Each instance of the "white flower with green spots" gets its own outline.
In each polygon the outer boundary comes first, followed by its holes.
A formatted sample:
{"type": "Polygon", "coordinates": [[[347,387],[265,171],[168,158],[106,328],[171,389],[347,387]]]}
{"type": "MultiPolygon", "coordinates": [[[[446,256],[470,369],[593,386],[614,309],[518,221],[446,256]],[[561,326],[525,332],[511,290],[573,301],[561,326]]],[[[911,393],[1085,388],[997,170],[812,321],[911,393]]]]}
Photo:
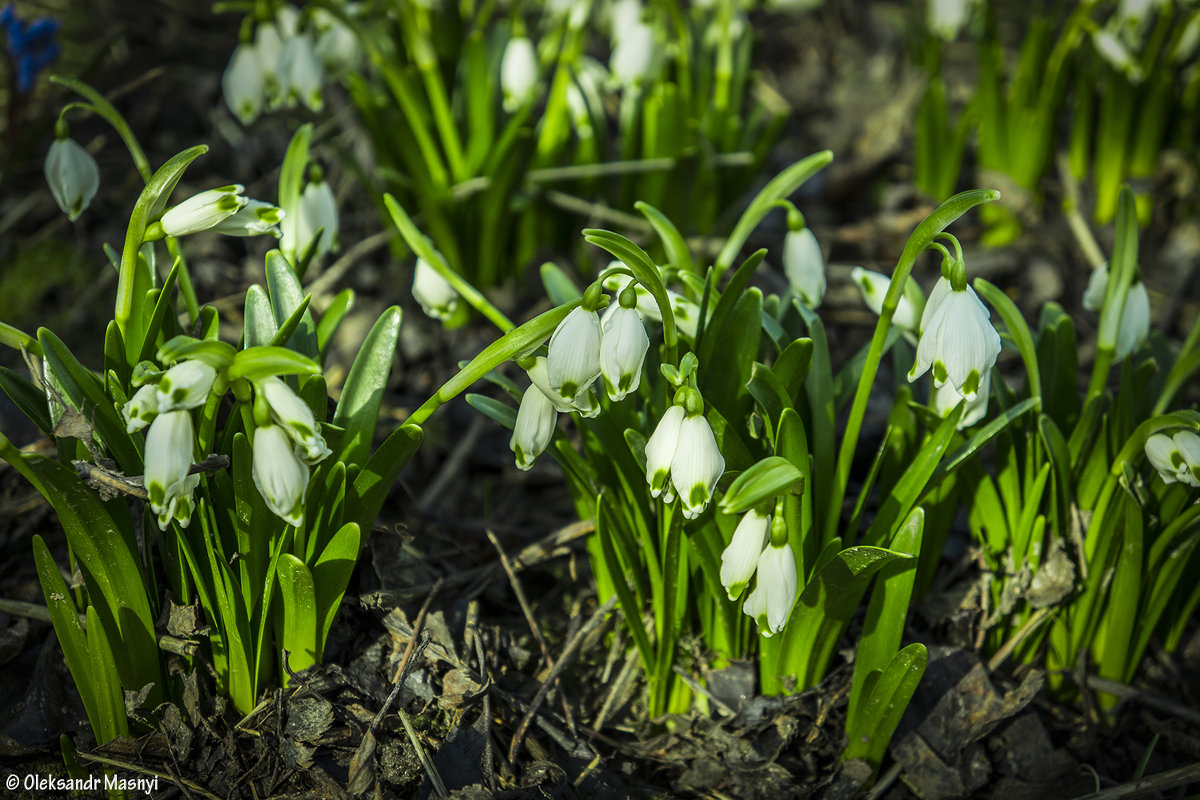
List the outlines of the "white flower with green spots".
{"type": "Polygon", "coordinates": [[[990,322],[990,314],[971,287],[966,286],[960,291],[939,283],[931,297],[922,321],[924,325],[917,348],[916,360],[908,376],[910,382],[931,370],[935,387],[940,388],[948,381],[967,402],[975,401],[982,387],[984,377],[995,363],[1001,348],[1000,337],[990,322]]]}

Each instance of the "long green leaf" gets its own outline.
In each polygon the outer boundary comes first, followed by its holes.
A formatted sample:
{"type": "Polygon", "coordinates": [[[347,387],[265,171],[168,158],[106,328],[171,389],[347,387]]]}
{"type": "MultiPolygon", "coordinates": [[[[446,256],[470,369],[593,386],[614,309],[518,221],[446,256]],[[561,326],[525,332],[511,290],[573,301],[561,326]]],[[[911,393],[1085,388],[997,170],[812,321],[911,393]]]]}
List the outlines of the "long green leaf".
{"type": "Polygon", "coordinates": [[[874,774],[878,772],[888,745],[925,671],[928,657],[926,647],[919,643],[914,643],[897,652],[884,669],[864,706],[856,724],[847,726],[848,745],[842,756],[843,760],[862,759],[870,765],[874,774]]]}
{"type": "Polygon", "coordinates": [[[316,600],[317,641],[316,660],[322,660],[324,645],[339,608],[359,556],[361,541],[360,531],[357,523],[349,522],[342,526],[334,535],[312,567],[312,580],[315,588],[316,600]]]}
{"type": "Polygon", "coordinates": [[[318,606],[312,573],[302,561],[289,553],[282,553],[277,564],[277,574],[282,610],[281,647],[289,652],[288,663],[293,672],[299,672],[318,662],[320,655],[320,646],[318,638],[318,606]]]}
{"type": "Polygon", "coordinates": [[[392,306],[383,312],[368,334],[351,367],[332,420],[333,424],[345,429],[340,451],[334,455],[339,460],[352,464],[362,464],[367,460],[383,394],[390,372],[398,340],[402,314],[398,307],[392,306]]]}

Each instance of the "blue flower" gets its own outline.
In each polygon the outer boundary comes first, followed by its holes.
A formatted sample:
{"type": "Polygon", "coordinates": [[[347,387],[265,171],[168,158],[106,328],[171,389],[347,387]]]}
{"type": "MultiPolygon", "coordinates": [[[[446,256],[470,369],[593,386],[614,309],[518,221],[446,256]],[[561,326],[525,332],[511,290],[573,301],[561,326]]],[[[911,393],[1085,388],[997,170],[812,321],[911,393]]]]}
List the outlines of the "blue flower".
{"type": "Polygon", "coordinates": [[[14,4],[10,3],[0,10],[0,28],[4,31],[7,50],[16,72],[18,92],[26,94],[32,90],[37,74],[53,62],[58,56],[59,48],[56,38],[60,22],[50,17],[42,17],[27,23],[16,16],[14,4]]]}

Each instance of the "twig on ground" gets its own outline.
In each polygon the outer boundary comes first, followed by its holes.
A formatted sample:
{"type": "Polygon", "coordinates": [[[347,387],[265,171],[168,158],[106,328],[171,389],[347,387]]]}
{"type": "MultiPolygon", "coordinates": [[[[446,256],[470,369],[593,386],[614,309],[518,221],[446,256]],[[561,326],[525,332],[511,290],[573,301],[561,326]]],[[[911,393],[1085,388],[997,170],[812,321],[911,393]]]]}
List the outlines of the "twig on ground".
{"type": "MultiPolygon", "coordinates": [[[[412,634],[405,648],[401,661],[393,677],[393,683],[402,685],[403,679],[407,677],[407,672],[411,671],[410,662],[415,663],[416,659],[412,657],[416,641],[422,634],[429,607],[443,585],[443,579],[439,578],[430,591],[423,604],[414,623],[412,634]]],[[[428,643],[427,634],[419,648],[423,651],[428,643]]]]}
{"type": "Polygon", "coordinates": [[[1011,654],[1020,643],[1040,627],[1042,623],[1053,617],[1056,610],[1048,606],[1037,610],[1015,634],[998,649],[988,662],[988,672],[995,672],[1011,654]]]}
{"type": "Polygon", "coordinates": [[[1158,773],[1148,777],[1139,779],[1082,796],[1076,800],[1128,800],[1185,786],[1200,780],[1200,763],[1158,773]]]}
{"type": "Polygon", "coordinates": [[[1176,700],[1152,692],[1140,690],[1127,684],[1093,675],[1087,675],[1086,686],[1094,691],[1105,692],[1126,700],[1134,700],[1154,710],[1174,716],[1194,724],[1200,724],[1200,711],[1182,705],[1176,700]]]}
{"type": "Polygon", "coordinates": [[[696,693],[702,695],[706,698],[720,711],[726,716],[731,717],[736,716],[736,711],[718,698],[699,682],[685,671],[679,664],[673,665],[673,670],[681,679],[684,683],[696,693]]]}
{"type": "Polygon", "coordinates": [[[195,792],[201,796],[215,800],[222,800],[219,796],[208,791],[200,785],[181,777],[177,779],[173,778],[170,774],[147,768],[136,763],[124,761],[106,756],[93,753],[78,752],[76,755],[80,758],[118,768],[160,778],[195,792]]]}

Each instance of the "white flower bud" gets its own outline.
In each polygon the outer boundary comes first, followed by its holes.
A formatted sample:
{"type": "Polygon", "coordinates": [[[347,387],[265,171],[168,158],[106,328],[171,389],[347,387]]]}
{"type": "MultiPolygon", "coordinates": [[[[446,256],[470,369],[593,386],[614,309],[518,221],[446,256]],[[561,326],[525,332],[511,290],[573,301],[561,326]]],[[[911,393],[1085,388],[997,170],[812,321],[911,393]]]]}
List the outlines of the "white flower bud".
{"type": "Polygon", "coordinates": [[[763,550],[768,545],[768,532],[771,520],[771,515],[760,514],[755,508],[745,513],[736,528],[731,541],[722,554],[722,564],[720,572],[721,583],[726,589],[730,600],[736,600],[753,576],[763,550]]]}
{"type": "Polygon", "coordinates": [[[243,237],[270,234],[277,237],[280,235],[279,226],[285,215],[283,210],[267,202],[250,199],[244,207],[230,216],[213,226],[210,230],[223,235],[243,237]]]}
{"type": "Polygon", "coordinates": [[[725,464],[708,421],[701,413],[685,418],[680,426],[676,448],[671,464],[671,480],[682,504],[684,516],[688,519],[695,519],[707,506],[717,482],[724,473],[725,464]]]}
{"type": "Polygon", "coordinates": [[[304,503],[309,476],[308,467],[296,454],[287,433],[279,425],[268,425],[255,429],[253,441],[253,480],[265,503],[272,512],[288,523],[297,527],[304,521],[304,503]]]}
{"type": "Polygon", "coordinates": [[[538,59],[532,43],[526,36],[516,36],[508,41],[502,57],[501,68],[501,84],[503,95],[503,107],[506,112],[513,113],[531,102],[535,98],[538,88],[538,59]]]}
{"type": "Polygon", "coordinates": [[[522,470],[530,469],[539,455],[546,450],[552,439],[557,420],[557,413],[553,402],[535,385],[530,385],[522,397],[509,447],[514,454],[517,467],[522,470]]]}
{"type": "Polygon", "coordinates": [[[798,231],[789,231],[785,238],[783,252],[783,262],[785,273],[792,288],[809,308],[815,309],[820,305],[826,290],[826,281],[825,266],[820,246],[810,228],[806,227],[798,231]]]}
{"type": "Polygon", "coordinates": [[[81,146],[72,139],[62,137],[51,144],[44,165],[44,175],[53,196],[60,209],[74,222],[87,207],[99,188],[99,170],[95,159],[81,146]]]}
{"type": "Polygon", "coordinates": [[[649,80],[656,65],[657,47],[653,28],[647,23],[639,21],[620,32],[613,48],[608,67],[617,86],[627,88],[643,84],[649,80]]]}
{"type": "Polygon", "coordinates": [[[334,195],[327,181],[321,180],[308,183],[299,199],[295,213],[290,216],[282,227],[281,248],[293,262],[306,255],[316,240],[314,258],[338,249],[339,216],[334,195]],[[320,240],[316,238],[317,231],[321,231],[320,240]]]}
{"type": "Polygon", "coordinates": [[[458,309],[460,301],[458,293],[444,277],[423,259],[417,258],[412,286],[412,295],[420,305],[427,316],[443,321],[450,319],[458,309]]]}
{"type": "Polygon", "coordinates": [[[193,359],[181,362],[165,371],[157,385],[157,402],[159,411],[164,412],[179,409],[188,409],[197,407],[205,402],[216,378],[216,369],[200,361],[193,359]]]}
{"type": "Polygon", "coordinates": [[[200,192],[166,211],[160,221],[165,233],[172,236],[178,237],[210,229],[242,209],[249,203],[249,199],[241,196],[244,186],[236,184],[200,192]]]}
{"type": "Polygon", "coordinates": [[[222,90],[226,104],[243,125],[248,125],[254,122],[262,112],[266,91],[266,82],[260,60],[254,45],[244,41],[235,48],[228,65],[222,77],[222,90]]]}

